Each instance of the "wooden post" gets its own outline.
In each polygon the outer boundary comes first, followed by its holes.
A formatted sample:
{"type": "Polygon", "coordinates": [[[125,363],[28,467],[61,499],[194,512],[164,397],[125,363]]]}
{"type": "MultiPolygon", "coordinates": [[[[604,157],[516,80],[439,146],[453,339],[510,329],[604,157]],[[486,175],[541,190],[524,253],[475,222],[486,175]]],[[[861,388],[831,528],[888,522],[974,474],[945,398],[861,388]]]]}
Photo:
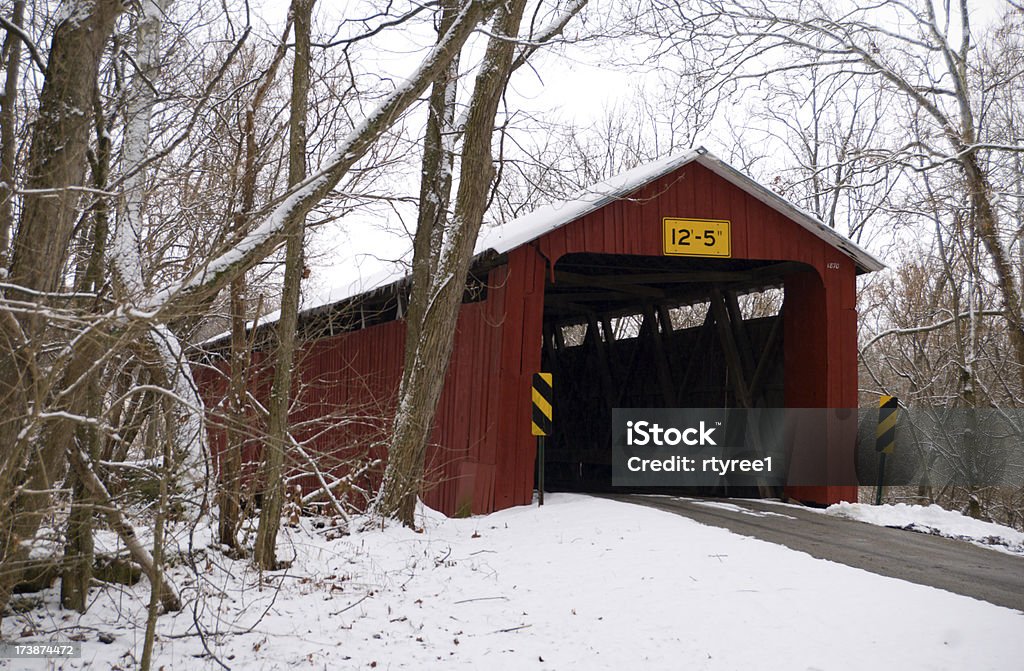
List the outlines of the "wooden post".
{"type": "Polygon", "coordinates": [[[741,361],[745,379],[751,380],[755,372],[755,367],[753,351],[739,305],[736,291],[728,291],[723,294],[730,323],[741,361]]]}
{"type": "MultiPolygon", "coordinates": [[[[713,288],[711,292],[711,308],[713,312],[730,374],[733,380],[738,402],[741,407],[749,409],[753,407],[750,390],[745,380],[740,355],[734,339],[734,333],[728,322],[728,311],[724,297],[719,289],[713,288]]],[[[763,478],[758,478],[758,489],[761,496],[766,498],[775,495],[774,488],[764,483],[763,478]]],[[[760,437],[756,430],[749,432],[751,446],[756,454],[762,454],[760,437]]]]}
{"type": "Polygon", "coordinates": [[[712,312],[710,304],[703,323],[698,330],[694,346],[690,352],[684,373],[677,387],[676,405],[681,405],[684,393],[687,391],[691,375],[695,367],[695,364],[703,357],[701,349],[705,341],[713,322],[712,312]]]}
{"type": "Polygon", "coordinates": [[[533,435],[537,437],[538,481],[538,494],[539,506],[544,504],[545,444],[545,437],[552,432],[553,424],[553,378],[551,373],[534,373],[531,392],[532,402],[532,412],[531,431],[533,435]]]}
{"type": "Polygon", "coordinates": [[[675,395],[673,389],[669,363],[654,308],[651,304],[645,304],[643,313],[644,327],[647,329],[653,345],[659,382],[666,407],[671,407],[674,402],[675,395]]]}
{"type": "Polygon", "coordinates": [[[728,312],[721,291],[714,287],[711,291],[711,309],[713,314],[729,372],[732,379],[737,399],[741,407],[751,408],[751,401],[748,388],[745,380],[740,355],[733,336],[733,332],[729,324],[728,312]]]}
{"type": "Polygon", "coordinates": [[[614,383],[611,374],[606,352],[601,338],[598,333],[598,324],[596,315],[588,312],[587,317],[588,321],[587,338],[596,355],[600,372],[605,401],[609,410],[614,407],[614,383]]]}
{"type": "Polygon", "coordinates": [[[893,453],[895,448],[896,426],[898,415],[898,398],[887,395],[881,395],[879,403],[879,416],[876,434],[876,450],[879,456],[879,468],[875,499],[875,505],[881,505],[884,483],[884,472],[887,455],[893,453]]]}
{"type": "Polygon", "coordinates": [[[538,448],[538,505],[543,506],[544,502],[545,480],[545,436],[537,436],[538,448]]]}
{"type": "Polygon", "coordinates": [[[753,401],[763,396],[760,390],[765,376],[771,365],[775,353],[778,349],[778,346],[781,339],[783,320],[781,312],[775,319],[768,337],[767,341],[758,361],[755,372],[750,384],[750,395],[753,401]]]}

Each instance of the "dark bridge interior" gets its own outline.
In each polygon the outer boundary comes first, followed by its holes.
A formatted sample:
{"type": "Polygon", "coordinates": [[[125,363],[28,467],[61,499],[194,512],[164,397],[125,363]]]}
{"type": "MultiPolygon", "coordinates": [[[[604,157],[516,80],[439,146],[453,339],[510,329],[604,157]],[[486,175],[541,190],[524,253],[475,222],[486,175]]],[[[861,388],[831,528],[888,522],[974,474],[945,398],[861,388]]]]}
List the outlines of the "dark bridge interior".
{"type": "MultiPolygon", "coordinates": [[[[542,368],[555,374],[554,433],[546,442],[545,489],[552,491],[611,491],[611,408],[680,407],[783,407],[784,399],[783,333],[781,312],[783,277],[807,268],[799,263],[745,260],[573,254],[560,258],[545,288],[542,368]]],[[[731,492],[694,489],[672,493],[757,496],[757,491],[731,492]]]]}

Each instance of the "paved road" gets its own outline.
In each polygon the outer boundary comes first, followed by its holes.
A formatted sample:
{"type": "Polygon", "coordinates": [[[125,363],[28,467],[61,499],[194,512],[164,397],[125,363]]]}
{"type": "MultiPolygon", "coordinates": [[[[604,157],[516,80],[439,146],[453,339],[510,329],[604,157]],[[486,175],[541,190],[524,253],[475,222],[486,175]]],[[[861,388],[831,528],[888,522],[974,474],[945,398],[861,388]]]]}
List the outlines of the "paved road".
{"type": "Polygon", "coordinates": [[[637,495],[609,495],[613,499],[647,506],[685,516],[705,524],[726,528],[734,532],[779,544],[825,559],[864,569],[879,574],[935,587],[986,601],[998,605],[1024,611],[1024,558],[941,537],[873,525],[823,514],[793,506],[783,506],[752,500],[686,499],[637,495]]]}

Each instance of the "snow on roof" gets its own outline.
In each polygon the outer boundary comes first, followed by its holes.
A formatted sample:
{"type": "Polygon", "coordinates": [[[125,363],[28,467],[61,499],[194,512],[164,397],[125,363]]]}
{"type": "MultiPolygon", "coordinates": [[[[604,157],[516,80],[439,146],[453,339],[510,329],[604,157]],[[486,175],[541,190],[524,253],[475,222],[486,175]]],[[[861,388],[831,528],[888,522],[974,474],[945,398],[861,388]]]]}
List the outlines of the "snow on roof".
{"type": "MultiPolygon", "coordinates": [[[[797,223],[816,236],[847,254],[864,273],[884,269],[884,264],[868,252],[818,219],[814,215],[768,189],[715,156],[703,147],[698,147],[642,165],[585,189],[573,199],[543,206],[506,224],[481,231],[473,254],[480,255],[486,252],[502,254],[541,237],[643,187],[651,182],[692,162],[698,163],[797,223]]],[[[343,289],[336,288],[329,293],[329,300],[308,307],[321,307],[387,286],[405,277],[400,266],[349,285],[343,289]]]]}
{"type": "Polygon", "coordinates": [[[540,207],[525,215],[503,225],[483,231],[474,251],[479,254],[490,249],[499,254],[505,253],[596,210],[699,158],[703,148],[698,148],[679,153],[642,165],[585,189],[573,199],[540,207]]]}
{"type": "MultiPolygon", "coordinates": [[[[883,269],[885,265],[870,253],[825,224],[811,213],[777,194],[726,163],[702,147],[696,147],[637,167],[587,188],[572,199],[540,207],[525,215],[499,226],[481,231],[473,254],[480,255],[485,253],[502,254],[541,237],[641,188],[659,178],[694,161],[774,209],[853,259],[859,271],[871,272],[883,269]]],[[[403,266],[397,265],[366,278],[330,288],[311,297],[302,306],[305,313],[387,287],[406,278],[403,266]]],[[[263,317],[259,322],[263,325],[277,320],[279,313],[274,312],[263,317]]],[[[225,334],[212,337],[207,342],[219,341],[225,334]]]]}

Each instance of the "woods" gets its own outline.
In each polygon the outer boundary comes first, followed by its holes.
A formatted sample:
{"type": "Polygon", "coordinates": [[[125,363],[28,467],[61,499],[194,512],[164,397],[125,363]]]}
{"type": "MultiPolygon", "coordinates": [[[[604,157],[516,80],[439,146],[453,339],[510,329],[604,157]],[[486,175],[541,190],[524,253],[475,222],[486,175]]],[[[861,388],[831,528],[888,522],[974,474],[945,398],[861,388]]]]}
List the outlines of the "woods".
{"type": "MultiPolygon", "coordinates": [[[[861,406],[889,393],[919,407],[1019,409],[1024,403],[1024,11],[1018,3],[886,1],[871,4],[729,0],[648,0],[597,7],[584,0],[453,0],[333,5],[304,0],[261,9],[242,0],[213,4],[189,0],[12,0],[0,6],[3,94],[0,100],[0,611],[9,619],[12,601],[41,572],[60,585],[61,607],[84,613],[108,577],[99,568],[116,560],[143,574],[152,589],[141,667],[151,667],[158,615],[199,604],[200,589],[174,583],[167,564],[198,566],[212,555],[251,562],[264,576],[289,565],[278,546],[282,523],[317,505],[341,535],[355,513],[415,528],[417,504],[430,481],[425,460],[449,371],[459,313],[472,290],[477,241],[487,230],[637,166],[703,143],[829,226],[886,260],[889,270],[861,281],[858,301],[861,406]],[[367,407],[307,420],[303,345],[337,326],[316,322],[340,256],[360,246],[388,274],[408,277],[393,312],[404,328],[401,381],[367,407]],[[557,89],[578,77],[572,68],[631,82],[584,118],[557,89]],[[344,466],[312,449],[310,436],[328,431],[361,453],[344,466]],[[179,552],[167,541],[169,529],[214,529],[208,547],[179,552]],[[225,400],[208,408],[195,378],[216,374],[225,400]],[[207,438],[210,426],[223,433],[224,446],[214,455],[207,438]],[[382,228],[400,245],[374,247],[382,228]],[[123,553],[96,541],[109,531],[123,553]],[[273,383],[257,389],[256,371],[273,383]]],[[[943,505],[1010,526],[1024,525],[1024,489],[970,484],[889,492],[901,500],[943,505]]],[[[364,325],[379,316],[361,311],[345,318],[364,325]]],[[[360,275],[347,255],[342,277],[360,275]]]]}

